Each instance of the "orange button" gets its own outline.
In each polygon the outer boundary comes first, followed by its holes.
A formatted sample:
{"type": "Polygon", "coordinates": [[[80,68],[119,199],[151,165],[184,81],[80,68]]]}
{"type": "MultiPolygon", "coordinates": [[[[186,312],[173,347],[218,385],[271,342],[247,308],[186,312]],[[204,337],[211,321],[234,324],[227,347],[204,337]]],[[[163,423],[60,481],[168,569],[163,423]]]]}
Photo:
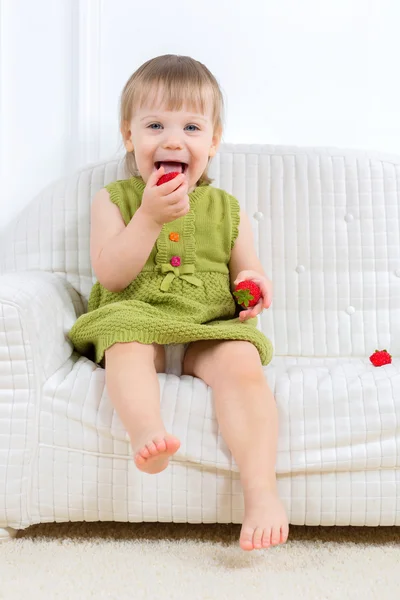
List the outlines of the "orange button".
{"type": "Polygon", "coordinates": [[[169,235],[169,238],[171,241],[178,242],[180,238],[179,233],[173,232],[172,231],[169,235]]]}

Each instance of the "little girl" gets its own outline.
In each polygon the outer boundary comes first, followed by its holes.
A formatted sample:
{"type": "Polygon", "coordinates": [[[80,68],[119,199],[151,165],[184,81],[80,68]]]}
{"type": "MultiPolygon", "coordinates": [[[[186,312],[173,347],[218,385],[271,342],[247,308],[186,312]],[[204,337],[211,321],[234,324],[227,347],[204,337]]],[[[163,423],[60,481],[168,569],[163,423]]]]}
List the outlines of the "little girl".
{"type": "Polygon", "coordinates": [[[126,150],[126,164],[132,178],[111,183],[97,193],[92,202],[90,254],[97,281],[91,291],[87,313],[78,318],[69,335],[77,351],[93,358],[104,367],[108,394],[129,435],[137,468],[152,474],[167,469],[169,458],[179,449],[180,441],[165,429],[160,413],[160,393],[157,373],[165,372],[170,343],[185,350],[181,373],[200,378],[212,388],[220,431],[238,466],[244,494],[245,513],[240,536],[240,547],[245,550],[264,548],[286,542],[288,534],[288,522],[285,509],[278,495],[275,471],[278,426],[276,405],[262,369],[272,358],[272,344],[257,328],[257,315],[271,304],[272,287],[256,254],[249,220],[236,198],[222,190],[211,186],[207,171],[210,160],[216,154],[222,135],[223,98],[216,79],[202,63],[185,56],[166,55],[149,60],[130,77],[122,92],[120,128],[126,150]],[[237,313],[231,289],[245,278],[256,281],[264,296],[255,307],[237,313]],[[159,178],[169,171],[179,172],[178,176],[157,186],[159,178]]]}

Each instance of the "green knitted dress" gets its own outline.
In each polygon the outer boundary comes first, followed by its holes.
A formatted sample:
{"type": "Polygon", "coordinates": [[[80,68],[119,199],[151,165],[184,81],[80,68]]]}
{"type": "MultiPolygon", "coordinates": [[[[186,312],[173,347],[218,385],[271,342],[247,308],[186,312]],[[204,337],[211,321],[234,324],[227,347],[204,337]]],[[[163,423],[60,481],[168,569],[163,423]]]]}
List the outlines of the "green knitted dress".
{"type": "MultiPolygon", "coordinates": [[[[254,344],[258,350],[263,365],[268,364],[272,357],[272,344],[257,327],[256,317],[241,323],[238,317],[239,311],[230,289],[229,263],[232,248],[237,237],[240,218],[240,208],[238,200],[223,190],[202,183],[189,194],[190,210],[187,215],[164,225],[143,269],[135,279],[121,292],[111,292],[97,281],[92,288],[88,303],[88,311],[77,319],[69,333],[69,337],[77,351],[98,363],[104,362],[104,351],[115,343],[135,341],[147,344],[169,344],[186,343],[198,340],[246,340],[254,344]]],[[[119,180],[105,186],[110,195],[110,200],[118,206],[126,226],[140,206],[145,184],[141,177],[133,177],[127,180],[119,180]]]]}

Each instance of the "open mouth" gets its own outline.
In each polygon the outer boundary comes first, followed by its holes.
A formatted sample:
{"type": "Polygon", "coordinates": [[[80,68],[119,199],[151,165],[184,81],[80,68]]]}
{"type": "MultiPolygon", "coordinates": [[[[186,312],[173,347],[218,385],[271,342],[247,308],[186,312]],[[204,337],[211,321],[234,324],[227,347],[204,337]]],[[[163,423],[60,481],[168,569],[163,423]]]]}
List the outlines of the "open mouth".
{"type": "Polygon", "coordinates": [[[159,169],[161,164],[163,164],[165,173],[178,171],[179,172],[185,174],[188,168],[188,164],[183,162],[173,161],[159,161],[154,163],[155,165],[156,170],[158,170],[159,169]]]}

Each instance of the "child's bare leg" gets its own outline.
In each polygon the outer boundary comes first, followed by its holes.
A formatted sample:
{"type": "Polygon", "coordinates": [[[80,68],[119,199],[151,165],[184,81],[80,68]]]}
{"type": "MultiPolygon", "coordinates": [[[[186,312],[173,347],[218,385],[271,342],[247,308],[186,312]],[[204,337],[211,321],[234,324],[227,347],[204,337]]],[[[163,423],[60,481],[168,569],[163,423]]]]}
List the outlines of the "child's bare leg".
{"type": "Polygon", "coordinates": [[[245,512],[240,538],[240,546],[245,550],[260,549],[286,542],[288,534],[288,521],[285,509],[278,495],[275,471],[278,424],[276,403],[265,379],[258,352],[254,346],[248,342],[234,341],[208,341],[193,343],[187,350],[184,365],[184,373],[194,375],[202,379],[212,387],[217,417],[222,435],[237,463],[244,492],[245,512]]]}
{"type": "Polygon", "coordinates": [[[129,435],[134,454],[135,465],[143,471],[153,474],[164,470],[168,465],[169,457],[177,451],[180,445],[179,440],[167,432],[162,421],[160,411],[160,392],[157,372],[163,372],[165,361],[163,347],[155,345],[146,345],[134,342],[127,343],[117,343],[106,350],[105,355],[106,385],[109,396],[119,416],[129,435]]]}

